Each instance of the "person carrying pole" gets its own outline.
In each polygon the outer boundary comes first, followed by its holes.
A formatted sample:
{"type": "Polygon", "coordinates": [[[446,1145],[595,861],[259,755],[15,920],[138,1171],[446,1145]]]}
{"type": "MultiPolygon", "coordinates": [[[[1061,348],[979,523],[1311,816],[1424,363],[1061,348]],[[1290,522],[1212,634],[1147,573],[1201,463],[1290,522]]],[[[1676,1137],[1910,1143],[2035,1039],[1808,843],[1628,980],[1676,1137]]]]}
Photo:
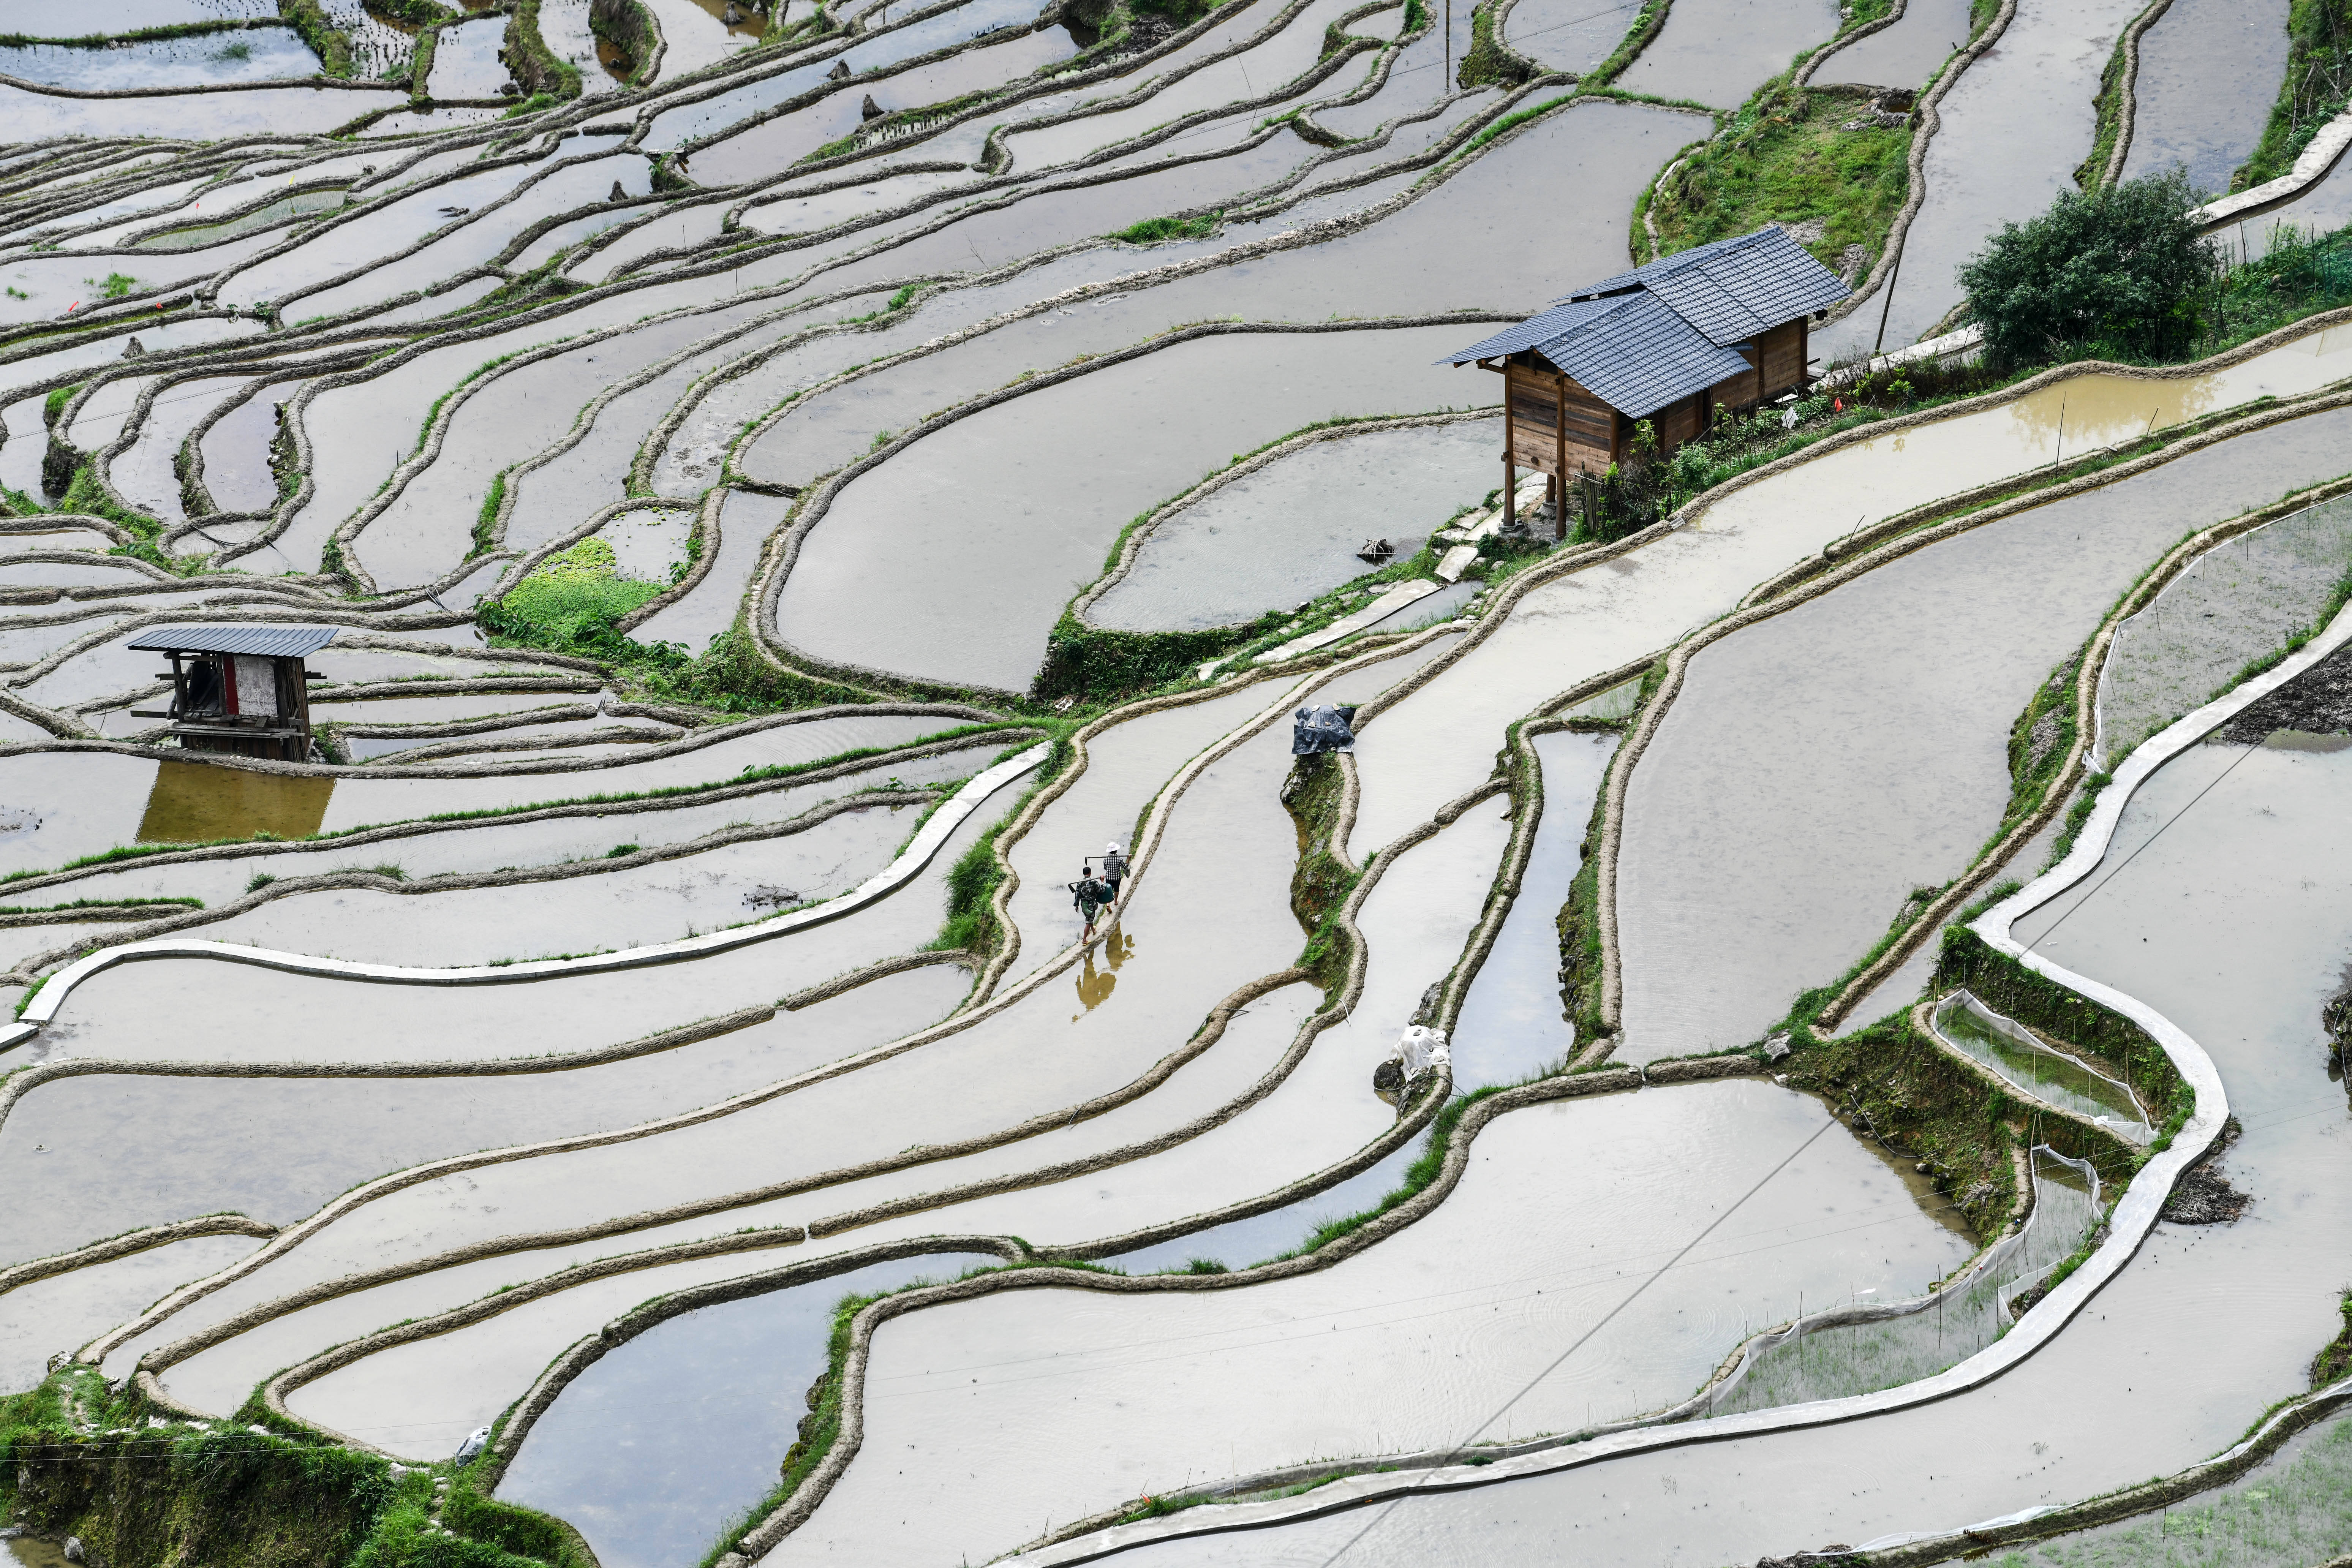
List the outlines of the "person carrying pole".
{"type": "Polygon", "coordinates": [[[1128,865],[1121,845],[1115,840],[1108,844],[1102,858],[1101,879],[1108,887],[1110,902],[1116,902],[1128,870],[1128,865]]]}

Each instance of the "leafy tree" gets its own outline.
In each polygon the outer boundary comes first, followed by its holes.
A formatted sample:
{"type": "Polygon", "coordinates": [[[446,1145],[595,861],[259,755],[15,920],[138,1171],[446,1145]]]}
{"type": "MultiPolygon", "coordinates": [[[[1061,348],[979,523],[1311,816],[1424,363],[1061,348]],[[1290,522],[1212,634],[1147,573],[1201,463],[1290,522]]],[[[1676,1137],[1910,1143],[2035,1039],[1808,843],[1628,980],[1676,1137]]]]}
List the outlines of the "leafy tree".
{"type": "Polygon", "coordinates": [[[2007,224],[1959,273],[1972,317],[1983,327],[1988,355],[2000,366],[2031,363],[2092,351],[2140,361],[2178,357],[2193,342],[2200,324],[2202,306],[2221,268],[2219,251],[2185,215],[2200,202],[2182,167],[2096,192],[2063,192],[2045,213],[2021,225],[2007,224]]]}

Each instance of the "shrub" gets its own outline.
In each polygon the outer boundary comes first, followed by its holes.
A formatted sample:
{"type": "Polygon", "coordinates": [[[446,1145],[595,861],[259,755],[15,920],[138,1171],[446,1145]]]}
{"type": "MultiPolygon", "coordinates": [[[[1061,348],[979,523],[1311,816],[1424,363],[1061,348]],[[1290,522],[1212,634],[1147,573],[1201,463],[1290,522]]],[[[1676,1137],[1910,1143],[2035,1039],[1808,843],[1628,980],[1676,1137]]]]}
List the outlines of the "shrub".
{"type": "Polygon", "coordinates": [[[1960,273],[1971,316],[1983,327],[1988,355],[1999,365],[2015,365],[2060,359],[2086,352],[2137,361],[2178,357],[2194,342],[2201,325],[2202,307],[2221,269],[2219,251],[2185,215],[2200,199],[2179,166],[2091,194],[2063,192],[2046,213],[2021,225],[2008,224],[1960,273]]]}

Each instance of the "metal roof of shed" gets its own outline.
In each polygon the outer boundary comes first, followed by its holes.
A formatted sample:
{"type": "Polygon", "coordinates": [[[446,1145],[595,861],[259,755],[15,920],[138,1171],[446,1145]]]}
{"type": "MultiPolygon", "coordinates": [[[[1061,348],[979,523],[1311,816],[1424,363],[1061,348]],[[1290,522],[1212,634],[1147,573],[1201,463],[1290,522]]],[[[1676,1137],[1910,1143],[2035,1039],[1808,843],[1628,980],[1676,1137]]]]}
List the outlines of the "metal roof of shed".
{"type": "Polygon", "coordinates": [[[218,625],[160,627],[126,645],[131,650],[217,653],[288,658],[303,658],[331,641],[338,634],[338,627],[309,626],[218,625]]]}
{"type": "Polygon", "coordinates": [[[1748,363],[1734,351],[1716,346],[1653,294],[1640,291],[1566,303],[1440,362],[1458,364],[1531,349],[1611,405],[1633,417],[1643,416],[1678,399],[1748,370],[1748,363]]]}
{"type": "Polygon", "coordinates": [[[1847,297],[1847,287],[1777,226],[1681,252],[1571,294],[1544,312],[1438,363],[1456,364],[1533,351],[1621,412],[1638,418],[1753,367],[1730,347],[1847,297]]]}
{"type": "Polygon", "coordinates": [[[1782,228],[1769,225],[1755,232],[1676,253],[1564,297],[1565,300],[1585,300],[1636,289],[1654,293],[1717,346],[1747,341],[1760,332],[1843,300],[1851,290],[1782,228]]]}

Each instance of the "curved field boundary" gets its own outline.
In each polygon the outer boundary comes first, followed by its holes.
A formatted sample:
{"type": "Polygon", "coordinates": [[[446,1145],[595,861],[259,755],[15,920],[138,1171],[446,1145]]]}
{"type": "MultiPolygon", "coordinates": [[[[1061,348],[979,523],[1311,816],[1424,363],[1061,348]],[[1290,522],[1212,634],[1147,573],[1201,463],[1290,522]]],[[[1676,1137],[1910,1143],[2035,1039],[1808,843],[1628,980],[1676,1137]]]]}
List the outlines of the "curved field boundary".
{"type": "Polygon", "coordinates": [[[2136,124],[2136,99],[2140,46],[2145,34],[2167,11],[2173,0],[2153,0],[2126,28],[2119,42],[2123,66],[2114,90],[2118,94],[2116,138],[2098,180],[2099,188],[2110,187],[2119,180],[2129,152],[2136,124]]]}
{"type": "MultiPolygon", "coordinates": [[[[745,1537],[739,1550],[756,1559],[811,1516],[856,1456],[863,1438],[864,1375],[874,1328],[898,1313],[993,1290],[1034,1285],[1069,1285],[1113,1290],[1227,1289],[1327,1268],[1433,1209],[1457,1179],[1479,1111],[1528,1091],[1512,1089],[1471,1107],[1448,1151],[1445,1173],[1414,1197],[1346,1237],[1311,1253],[1221,1276],[1160,1275],[1132,1277],[1048,1266],[896,1294],[866,1307],[853,1322],[848,1360],[843,1372],[840,1431],[826,1457],[791,1496],[745,1537]]],[[[1299,1060],[1318,1032],[1352,1015],[1369,970],[1370,948],[1358,922],[1361,909],[1390,866],[1412,847],[1435,835],[1500,786],[1491,781],[1458,798],[1370,858],[1334,919],[1349,943],[1349,967],[1338,998],[1303,1024],[1290,1053],[1299,1060]]],[[[1440,1070],[1404,1118],[1417,1125],[1401,1135],[1392,1128],[1369,1150],[1292,1186],[1315,1191],[1371,1163],[1416,1132],[1452,1094],[1451,1071],[1440,1070]]],[[[1530,1086],[1549,1098],[1595,1092],[1612,1086],[1593,1076],[1530,1086]]],[[[1454,970],[1482,963],[1488,946],[1475,931],[1454,970]]],[[[1214,1219],[1193,1217],[1140,1234],[1183,1234],[1214,1219]]],[[[1064,1250],[1060,1256],[1104,1255],[1099,1243],[1064,1250]]],[[[1265,1213],[1264,1195],[1233,1210],[1265,1213]]],[[[1131,1238],[1121,1236],[1107,1244],[1126,1247],[1131,1238]]],[[[1282,1072],[1297,1065],[1286,1057],[1282,1072]]]]}
{"type": "Polygon", "coordinates": [[[835,472],[772,540],[761,569],[754,577],[756,612],[751,619],[761,648],[791,668],[868,689],[933,688],[938,682],[843,661],[825,659],[800,648],[784,637],[777,618],[779,599],[808,534],[824,519],[835,499],[854,480],[938,430],[1004,404],[1181,344],[1225,335],[1303,335],[1402,330],[1437,325],[1492,323],[1511,319],[1493,311],[1464,310],[1423,316],[1309,323],[1275,322],[1208,322],[1171,331],[1145,342],[997,389],[925,420],[886,446],[835,472]]]}
{"type": "MultiPolygon", "coordinates": [[[[202,753],[167,759],[196,765],[294,777],[464,779],[587,774],[695,752],[762,730],[830,717],[931,713],[979,726],[1020,727],[995,714],[957,704],[878,703],[814,709],[699,729],[625,759],[597,758],[555,759],[476,767],[404,767],[392,773],[380,765],[300,763],[202,753]]],[[[579,681],[557,679],[535,683],[530,676],[494,679],[418,682],[420,689],[380,691],[383,698],[459,694],[471,691],[517,695],[578,695],[596,688],[579,681]]],[[[154,747],[92,738],[0,746],[0,758],[29,752],[103,752],[151,761],[159,760],[154,747]]],[[[170,688],[163,684],[135,691],[134,696],[158,693],[170,688]]],[[[102,706],[120,700],[111,696],[100,700],[102,706]]],[[[8,695],[0,690],[0,706],[8,695]]]]}
{"type": "Polygon", "coordinates": [[[2232,195],[2225,196],[2195,210],[2192,216],[2210,228],[2251,216],[2299,196],[2326,177],[2352,142],[2352,109],[2347,109],[2321,129],[2296,160],[2289,174],[2232,195]]]}
{"type": "MultiPolygon", "coordinates": [[[[725,297],[709,302],[677,308],[646,320],[625,321],[534,345],[507,357],[488,372],[469,376],[437,403],[417,448],[400,463],[383,489],[331,530],[329,540],[342,551],[347,569],[366,594],[377,592],[377,584],[355,557],[360,535],[402,497],[412,481],[436,462],[462,406],[511,374],[590,346],[629,335],[647,327],[689,316],[721,312],[739,305],[742,297],[725,297]]],[[[872,290],[857,290],[783,303],[738,326],[720,329],[637,370],[591,399],[562,437],[509,470],[509,483],[492,526],[492,540],[502,543],[522,478],[583,441],[604,407],[616,398],[646,384],[688,360],[799,314],[872,290]]],[[[473,338],[497,335],[508,323],[494,321],[478,328],[422,338],[391,355],[333,376],[310,378],[289,406],[289,422],[296,422],[315,393],[357,384],[404,366],[411,358],[473,338]]],[[[871,323],[838,321],[815,324],[788,334],[768,352],[781,352],[818,337],[840,334],[871,323]]],[[[310,483],[306,427],[296,430],[306,448],[300,459],[305,487],[310,483]]],[[[296,510],[281,505],[279,511],[289,525],[296,510]]]]}
{"type": "MultiPolygon", "coordinates": [[[[1601,1013],[1612,1034],[1622,1027],[1622,952],[1616,921],[1616,885],[1625,806],[1632,774],[1679,692],[1691,658],[1706,647],[1745,627],[1819,597],[1857,576],[1948,538],[2141,473],[2241,433],[2352,403],[2349,392],[2262,413],[2141,458],[1895,537],[1801,585],[1713,623],[1686,637],[1669,653],[1665,679],[1612,767],[1606,790],[1598,871],[1598,917],[1603,956],[1601,1013]]],[[[2116,626],[2151,598],[2196,555],[2215,542],[2352,488],[2352,481],[2341,481],[2197,532],[2173,548],[2101,619],[2077,675],[2077,737],[2039,805],[1979,854],[1880,956],[1853,977],[1819,1015],[1820,1025],[1831,1028],[1895,968],[2060,810],[2084,772],[2098,676],[2116,626]]]]}
{"type": "Polygon", "coordinates": [[[1202,772],[1276,720],[1289,708],[1290,679],[1317,672],[1334,677],[1396,657],[1454,631],[1443,625],[1398,640],[1351,648],[1326,664],[1302,663],[1255,670],[1235,680],[1155,698],[1102,716],[1072,737],[1073,762],[1060,775],[1036,793],[998,836],[995,853],[1001,878],[991,909],[1005,938],[981,977],[969,1007],[992,1009],[1005,1005],[1066,969],[1103,937],[1078,942],[1019,981],[1003,997],[993,997],[993,990],[1020,950],[1020,935],[1009,914],[1009,901],[1020,882],[1008,857],[1009,847],[1032,829],[1048,805],[1068,789],[1087,766],[1087,742],[1116,724],[1167,709],[1224,696],[1260,681],[1285,681],[1284,695],[1195,754],[1156,795],[1136,835],[1129,859],[1130,887],[1141,877],[1159,847],[1174,805],[1202,772]]]}
{"type": "MultiPolygon", "coordinates": [[[[1129,1083],[1076,1105],[1040,1113],[1007,1128],[940,1145],[919,1145],[894,1155],[565,1229],[491,1237],[436,1254],[318,1282],[258,1304],[142,1355],[141,1370],[157,1373],[209,1348],[310,1305],[487,1258],[575,1245],[713,1215],[1017,1143],[1140,1100],[1219,1041],[1233,1015],[1251,1000],[1304,978],[1296,969],[1254,979],[1220,1002],[1189,1039],[1129,1083]]],[[[803,1245],[889,1219],[1067,1180],[1171,1148],[1226,1121],[1276,1088],[1302,1059],[1314,1035],[1334,1020],[1318,1017],[1303,1027],[1286,1057],[1241,1096],[1175,1128],[1127,1145],[794,1223],[740,1228],[549,1270],[536,1279],[323,1352],[273,1377],[263,1391],[271,1399],[353,1360],[411,1340],[433,1336],[585,1282],[695,1259],[803,1245]]],[[[809,1073],[679,1118],[566,1141],[573,1148],[617,1143],[684,1125],[710,1121],[827,1076],[809,1073]]],[[[563,1151],[534,1146],[471,1160],[468,1168],[563,1151]]],[[[371,1186],[377,1196],[421,1179],[414,1173],[397,1173],[371,1186]]],[[[306,1221],[297,1240],[317,1233],[306,1221]]],[[[279,1256],[291,1240],[268,1249],[279,1256]]],[[[851,1059],[860,1063],[887,1051],[851,1059]]]]}
{"type": "Polygon", "coordinates": [[[1843,32],[1815,51],[1800,65],[1790,79],[1790,85],[1801,90],[1807,89],[1819,68],[1835,56],[1860,40],[1893,26],[1906,14],[1908,0],[1895,0],[1885,16],[1843,32]]]}
{"type": "Polygon", "coordinates": [[[0,1270],[0,1294],[47,1279],[190,1238],[214,1235],[238,1235],[267,1239],[278,1234],[279,1226],[236,1214],[216,1214],[139,1228],[63,1254],[36,1258],[0,1270]]]}
{"type": "Polygon", "coordinates": [[[1917,121],[1907,162],[1908,195],[1889,231],[1888,241],[1862,286],[1830,312],[1827,322],[1843,321],[1874,296],[1899,262],[1910,226],[1926,200],[1925,162],[1930,142],[1941,128],[1940,102],[1968,68],[1998,42],[2015,16],[2018,0],[2003,0],[2000,9],[1985,29],[1953,56],[1916,107],[1917,121]]]}
{"type": "MultiPolygon", "coordinates": [[[[241,840],[169,850],[138,858],[137,864],[151,868],[226,859],[240,859],[332,849],[359,848],[422,836],[586,816],[614,817],[698,806],[821,783],[906,762],[967,750],[979,751],[1004,739],[1024,739],[1037,734],[1034,729],[1018,727],[1003,731],[968,735],[865,755],[798,772],[709,789],[548,804],[481,816],[424,820],[357,829],[343,835],[301,840],[241,840]]],[[[11,898],[120,871],[123,861],[104,861],[48,872],[7,884],[11,898]]]]}
{"type": "MultiPolygon", "coordinates": [[[[222,905],[196,910],[181,909],[158,920],[152,910],[141,911],[147,923],[139,942],[227,921],[269,905],[274,900],[341,889],[364,889],[399,899],[467,890],[535,886],[604,875],[708,854],[733,846],[793,837],[842,815],[871,809],[933,805],[940,799],[939,790],[915,788],[862,793],[824,801],[783,821],[742,824],[695,838],[640,848],[624,856],[556,862],[523,869],[449,873],[415,881],[370,870],[346,870],[280,879],[222,905]]],[[[92,936],[17,961],[16,972],[29,976],[83,957],[105,943],[103,937],[92,936]]],[[[608,740],[627,731],[601,731],[608,740]]]]}
{"type": "Polygon", "coordinates": [[[562,975],[611,972],[696,958],[755,943],[866,908],[910,881],[955,830],[997,789],[1043,763],[1049,748],[1039,744],[979,774],[929,818],[892,865],[839,899],[752,926],[589,957],[520,963],[505,966],[421,967],[357,963],[205,941],[163,941],[120,945],[92,952],[52,976],[19,1016],[24,1021],[0,1034],[0,1050],[19,1043],[53,1020],[74,987],[91,975],[120,963],[166,958],[210,958],[301,973],[386,984],[446,985],[516,983],[562,975]]]}
{"type": "MultiPolygon", "coordinates": [[[[2155,769],[2245,708],[2352,639],[2352,609],[2347,609],[2318,637],[2277,667],[2179,721],[2140,747],[2120,769],[2066,859],[1974,922],[1980,936],[2046,977],[2124,1014],[2158,1042],[2196,1092],[2196,1110],[2168,1147],[2153,1154],[2112,1213],[2110,1239],[1993,1345],[1933,1378],[1869,1394],[1617,1434],[1545,1454],[1342,1479],[1302,1497],[1221,1508],[1213,1522],[1182,1515],[1109,1528],[1088,1539],[1022,1555],[1015,1560],[1043,1565],[1093,1562],[1154,1542],[1291,1523],[1410,1494],[1454,1490],[1580,1468],[1622,1455],[1848,1421],[1920,1405],[1973,1389],[2011,1370],[2051,1341],[2095,1292],[2116,1275],[2148,1236],[2177,1177],[2204,1153],[2228,1116],[2227,1094],[2211,1062],[2195,1040],[2151,1006],[2024,950],[2007,935],[2015,919],[2083,879],[2101,862],[2129,795],[2155,769]]],[[[1932,1539],[1976,1543],[2014,1521],[1932,1539]]],[[[2278,1417],[2250,1441],[2283,1441],[2278,1417]]],[[[1894,1561],[1926,1563],[1941,1559],[1923,1551],[1894,1561]]],[[[2352,1380],[2324,1392],[2340,1404],[2352,1380]]]]}
{"type": "Polygon", "coordinates": [[[1280,459],[1323,442],[1381,431],[1432,427],[1498,417],[1499,405],[1459,412],[1371,416],[1346,419],[1291,437],[1199,482],[1158,507],[1128,531],[1114,565],[1070,605],[1070,612],[1082,623],[1092,626],[1087,613],[1097,601],[1127,577],[1145,541],[1164,521],[1235,480],[1254,475],[1280,459]]]}

